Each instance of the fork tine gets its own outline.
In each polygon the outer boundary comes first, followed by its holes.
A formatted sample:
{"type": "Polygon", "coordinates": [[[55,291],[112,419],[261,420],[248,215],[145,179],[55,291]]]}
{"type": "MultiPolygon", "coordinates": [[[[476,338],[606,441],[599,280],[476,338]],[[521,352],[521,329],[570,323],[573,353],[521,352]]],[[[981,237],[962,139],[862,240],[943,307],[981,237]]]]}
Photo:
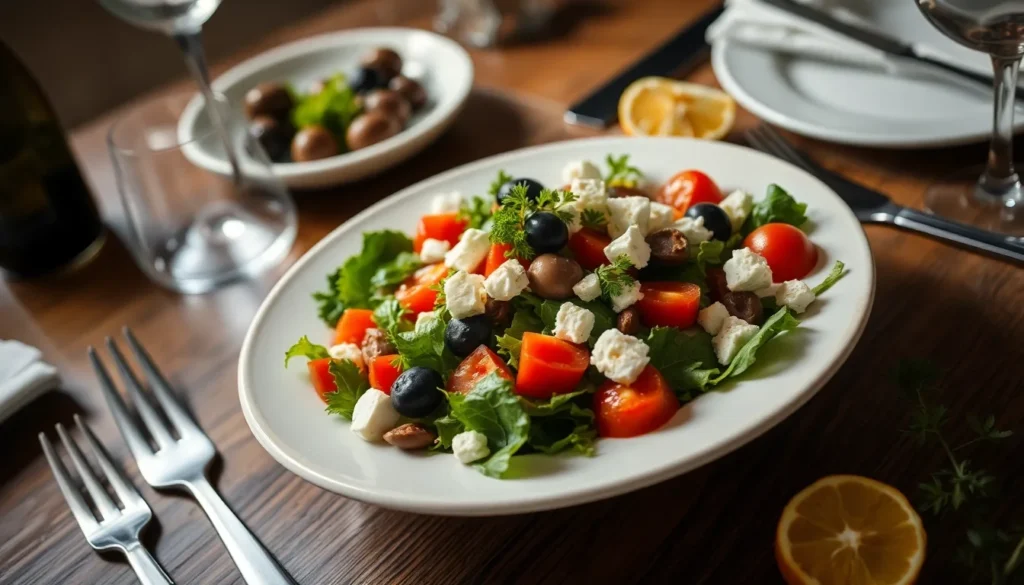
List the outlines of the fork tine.
{"type": "Polygon", "coordinates": [[[44,433],[39,433],[38,437],[45,457],[49,464],[60,489],[82,531],[87,535],[98,528],[98,523],[76,486],[72,482],[63,463],[56,454],[50,441],[44,433]]]}
{"type": "Polygon", "coordinates": [[[128,365],[114,340],[108,337],[105,342],[114,359],[126,387],[127,392],[130,396],[147,429],[156,442],[160,449],[168,448],[176,442],[171,435],[166,426],[146,397],[141,385],[128,365]]]}
{"type": "Polygon", "coordinates": [[[767,126],[763,126],[762,133],[767,140],[776,145],[777,150],[784,153],[783,158],[809,171],[814,172],[814,164],[804,155],[796,149],[775,130],[767,126]]]}
{"type": "Polygon", "coordinates": [[[88,353],[89,357],[100,383],[101,389],[115,421],[125,441],[136,460],[152,456],[152,449],[140,432],[128,411],[120,395],[114,386],[104,365],[97,355],[93,347],[88,347],[88,353]]]}
{"type": "Polygon", "coordinates": [[[150,385],[152,392],[168,417],[182,435],[192,432],[201,432],[196,424],[175,397],[170,385],[129,328],[124,326],[123,332],[133,353],[136,357],[143,370],[150,385]]]}
{"type": "Polygon", "coordinates": [[[122,472],[113,464],[105,450],[96,439],[90,428],[82,420],[76,413],[74,420],[76,425],[88,444],[102,471],[125,507],[132,506],[146,505],[141,496],[134,487],[124,476],[122,472]]]}
{"type": "Polygon", "coordinates": [[[78,448],[77,444],[68,436],[62,424],[58,423],[56,429],[61,440],[95,505],[99,511],[103,519],[109,519],[118,515],[120,511],[102,485],[78,448]]]}

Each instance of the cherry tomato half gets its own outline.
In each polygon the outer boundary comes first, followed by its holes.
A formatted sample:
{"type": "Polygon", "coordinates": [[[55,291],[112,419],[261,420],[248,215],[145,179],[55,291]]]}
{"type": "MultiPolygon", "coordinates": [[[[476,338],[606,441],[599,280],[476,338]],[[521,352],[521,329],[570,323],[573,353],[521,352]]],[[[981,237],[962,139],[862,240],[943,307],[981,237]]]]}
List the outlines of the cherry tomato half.
{"type": "Polygon", "coordinates": [[[337,387],[333,375],[329,372],[329,368],[332,358],[320,358],[308,362],[307,365],[311,381],[314,388],[322,400],[326,401],[326,394],[337,391],[337,387]]]}
{"type": "Polygon", "coordinates": [[[373,311],[368,309],[346,309],[337,323],[335,331],[334,344],[349,343],[361,345],[366,333],[367,329],[376,327],[373,318],[373,311]]]}
{"type": "Polygon", "coordinates": [[[423,242],[427,239],[434,239],[447,241],[452,246],[458,243],[460,236],[467,226],[467,222],[459,217],[457,212],[430,214],[422,216],[419,222],[413,244],[414,252],[420,253],[423,242]]]}
{"type": "Polygon", "coordinates": [[[395,381],[401,372],[399,357],[397,354],[376,356],[369,364],[369,382],[371,387],[380,390],[386,394],[390,395],[392,386],[395,381]]]}
{"type": "Polygon", "coordinates": [[[526,331],[523,336],[519,360],[519,368],[516,380],[516,392],[521,395],[533,398],[549,398],[556,394],[572,392],[581,380],[589,364],[589,350],[554,337],[526,331]]]}
{"type": "Polygon", "coordinates": [[[795,279],[801,279],[808,275],[817,263],[817,249],[805,234],[798,228],[789,224],[771,223],[762,226],[749,234],[744,241],[744,246],[764,257],[772,271],[773,281],[777,283],[795,279]]]}
{"type": "Polygon", "coordinates": [[[641,284],[641,291],[644,297],[636,303],[643,321],[647,326],[666,326],[682,328],[690,327],[695,323],[699,309],[701,291],[699,286],[693,283],[673,282],[646,282],[641,284]]]}
{"type": "Polygon", "coordinates": [[[613,240],[606,234],[590,228],[582,228],[569,238],[568,245],[578,263],[585,269],[593,270],[602,265],[611,263],[605,255],[604,250],[613,240]]]}
{"type": "Polygon", "coordinates": [[[446,388],[447,392],[466,394],[472,391],[478,382],[495,370],[503,379],[513,380],[512,374],[502,358],[485,345],[480,345],[462,361],[449,378],[446,388]]]}
{"type": "Polygon", "coordinates": [[[723,198],[721,191],[714,181],[704,173],[694,170],[687,170],[676,174],[665,183],[656,193],[655,200],[675,208],[675,215],[677,219],[682,217],[690,206],[699,203],[709,203],[718,204],[723,198]]]}
{"type": "Polygon", "coordinates": [[[671,419],[679,408],[678,400],[660,373],[652,366],[648,365],[633,384],[621,384],[608,380],[600,387],[594,397],[593,408],[599,435],[603,437],[631,437],[644,434],[659,428],[671,419]]]}
{"type": "Polygon", "coordinates": [[[420,313],[433,310],[437,297],[437,291],[432,288],[444,279],[449,269],[441,262],[420,268],[401,285],[395,292],[395,296],[399,303],[414,316],[420,313]]]}
{"type": "MultiPolygon", "coordinates": [[[[493,243],[485,260],[483,274],[485,277],[490,276],[495,270],[509,259],[505,254],[512,249],[512,245],[503,243],[493,243]]],[[[519,258],[519,263],[525,268],[529,268],[529,262],[519,258]]]]}

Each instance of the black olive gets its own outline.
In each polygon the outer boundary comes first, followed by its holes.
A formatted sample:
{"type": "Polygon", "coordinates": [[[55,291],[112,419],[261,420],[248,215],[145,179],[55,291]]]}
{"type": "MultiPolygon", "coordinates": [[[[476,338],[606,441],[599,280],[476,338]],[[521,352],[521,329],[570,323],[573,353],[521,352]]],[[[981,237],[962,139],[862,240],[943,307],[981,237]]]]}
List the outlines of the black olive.
{"type": "Polygon", "coordinates": [[[709,203],[699,203],[688,208],[684,216],[694,219],[700,217],[704,217],[704,227],[711,231],[715,240],[727,241],[732,233],[731,221],[723,209],[716,205],[709,203]]]}
{"type": "Polygon", "coordinates": [[[348,81],[349,87],[357,93],[364,93],[386,86],[388,80],[384,78],[380,71],[374,68],[360,67],[352,76],[348,81]]]}
{"type": "Polygon", "coordinates": [[[428,368],[416,366],[401,373],[394,382],[391,389],[391,397],[392,405],[401,415],[412,418],[418,418],[428,415],[438,407],[443,399],[443,393],[439,390],[443,385],[443,380],[440,374],[428,368]]]}
{"type": "Polygon", "coordinates": [[[482,314],[462,319],[451,319],[448,323],[445,330],[445,343],[453,353],[460,357],[464,357],[470,354],[478,347],[485,344],[490,340],[491,332],[491,320],[488,315],[482,314]]]}
{"type": "Polygon", "coordinates": [[[249,133],[258,142],[272,162],[287,162],[289,155],[292,141],[295,131],[291,124],[279,121],[267,116],[258,116],[250,123],[249,133]]]}
{"type": "Polygon", "coordinates": [[[532,200],[536,201],[539,197],[541,192],[544,188],[542,184],[535,180],[528,178],[516,178],[504,183],[499,189],[497,200],[500,205],[504,200],[510,194],[512,187],[521,183],[525,184],[527,189],[527,197],[532,200]]]}
{"type": "Polygon", "coordinates": [[[568,242],[568,230],[566,224],[554,214],[549,212],[535,212],[526,219],[524,226],[527,242],[538,254],[555,253],[562,249],[568,242]]]}

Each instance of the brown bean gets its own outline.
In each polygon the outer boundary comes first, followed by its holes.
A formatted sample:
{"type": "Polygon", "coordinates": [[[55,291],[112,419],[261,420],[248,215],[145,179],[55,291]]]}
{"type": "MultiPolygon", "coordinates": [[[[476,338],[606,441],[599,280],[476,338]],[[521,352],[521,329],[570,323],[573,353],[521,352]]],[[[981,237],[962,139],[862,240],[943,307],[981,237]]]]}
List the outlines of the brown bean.
{"type": "Polygon", "coordinates": [[[760,325],[763,319],[763,309],[760,298],[754,292],[732,292],[730,291],[722,295],[720,302],[725,306],[729,314],[754,325],[760,325]]]}
{"type": "Polygon", "coordinates": [[[635,307],[630,307],[619,313],[617,320],[617,329],[621,332],[628,335],[633,335],[639,331],[641,323],[639,311],[635,307]]]}
{"type": "Polygon", "coordinates": [[[405,76],[400,75],[392,78],[388,85],[390,89],[395,91],[402,95],[410,104],[414,112],[426,105],[427,99],[426,89],[418,82],[405,76]]]}
{"type": "Polygon", "coordinates": [[[263,83],[252,88],[244,95],[244,108],[247,116],[251,119],[261,115],[280,120],[287,120],[294,103],[291,95],[283,85],[278,83],[263,83]]]}
{"type": "Polygon", "coordinates": [[[404,125],[412,115],[412,108],[410,104],[401,94],[396,91],[385,89],[378,89],[370,92],[361,97],[363,107],[365,111],[380,111],[386,115],[398,118],[399,122],[404,125]]]}
{"type": "Polygon", "coordinates": [[[582,279],[584,275],[583,269],[575,260],[554,254],[542,254],[532,261],[527,271],[530,286],[534,293],[545,299],[560,300],[568,299],[574,295],[572,287],[582,279]]]}
{"type": "Polygon", "coordinates": [[[502,328],[508,324],[511,320],[512,312],[510,301],[501,301],[488,297],[485,304],[485,313],[490,319],[495,327],[502,328]]]}
{"type": "Polygon", "coordinates": [[[402,127],[398,119],[378,111],[370,111],[359,116],[350,124],[346,132],[346,141],[349,148],[353,150],[357,150],[382,141],[399,133],[402,127]]]}
{"type": "Polygon", "coordinates": [[[283,162],[287,159],[295,132],[294,128],[289,123],[267,116],[262,115],[254,117],[249,127],[249,133],[260,145],[272,162],[283,162]]]}
{"type": "Polygon", "coordinates": [[[401,73],[403,63],[400,55],[395,51],[388,48],[381,47],[372,50],[365,54],[361,61],[362,66],[376,70],[382,74],[387,81],[401,73]]]}
{"type": "Polygon", "coordinates": [[[651,249],[651,259],[653,263],[664,265],[682,265],[688,258],[687,240],[679,230],[669,228],[656,231],[647,236],[646,241],[651,249]]]}
{"type": "Polygon", "coordinates": [[[362,352],[364,363],[368,366],[373,359],[381,355],[387,355],[396,354],[397,350],[390,342],[386,334],[382,331],[376,328],[368,328],[362,342],[362,352]]]}
{"type": "Polygon", "coordinates": [[[421,425],[416,423],[408,423],[391,430],[384,434],[383,438],[387,443],[405,450],[416,450],[426,448],[434,442],[436,436],[433,432],[421,425]]]}
{"type": "Polygon", "coordinates": [[[309,126],[300,130],[293,139],[291,147],[291,154],[293,162],[305,162],[327,158],[339,154],[339,146],[333,135],[325,128],[321,126],[309,126]]]}
{"type": "Polygon", "coordinates": [[[720,268],[708,268],[706,272],[707,285],[709,290],[709,296],[714,301],[720,301],[725,293],[730,292],[728,288],[724,271],[720,268]]]}

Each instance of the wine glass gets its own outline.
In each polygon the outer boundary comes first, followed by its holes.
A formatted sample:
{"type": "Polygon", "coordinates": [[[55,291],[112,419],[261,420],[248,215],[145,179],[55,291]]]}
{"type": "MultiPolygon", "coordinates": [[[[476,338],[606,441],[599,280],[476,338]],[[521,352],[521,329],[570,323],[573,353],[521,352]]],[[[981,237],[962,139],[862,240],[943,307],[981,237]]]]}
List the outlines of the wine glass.
{"type": "Polygon", "coordinates": [[[993,121],[994,126],[987,161],[979,176],[977,167],[962,171],[948,181],[930,188],[925,197],[925,205],[933,213],[996,232],[1018,237],[1024,235],[1024,188],[1014,164],[1013,145],[1014,114],[1018,73],[1024,51],[1024,2],[1001,0],[914,0],[928,21],[942,33],[962,45],[990,55],[994,71],[995,103],[993,121]]]}

